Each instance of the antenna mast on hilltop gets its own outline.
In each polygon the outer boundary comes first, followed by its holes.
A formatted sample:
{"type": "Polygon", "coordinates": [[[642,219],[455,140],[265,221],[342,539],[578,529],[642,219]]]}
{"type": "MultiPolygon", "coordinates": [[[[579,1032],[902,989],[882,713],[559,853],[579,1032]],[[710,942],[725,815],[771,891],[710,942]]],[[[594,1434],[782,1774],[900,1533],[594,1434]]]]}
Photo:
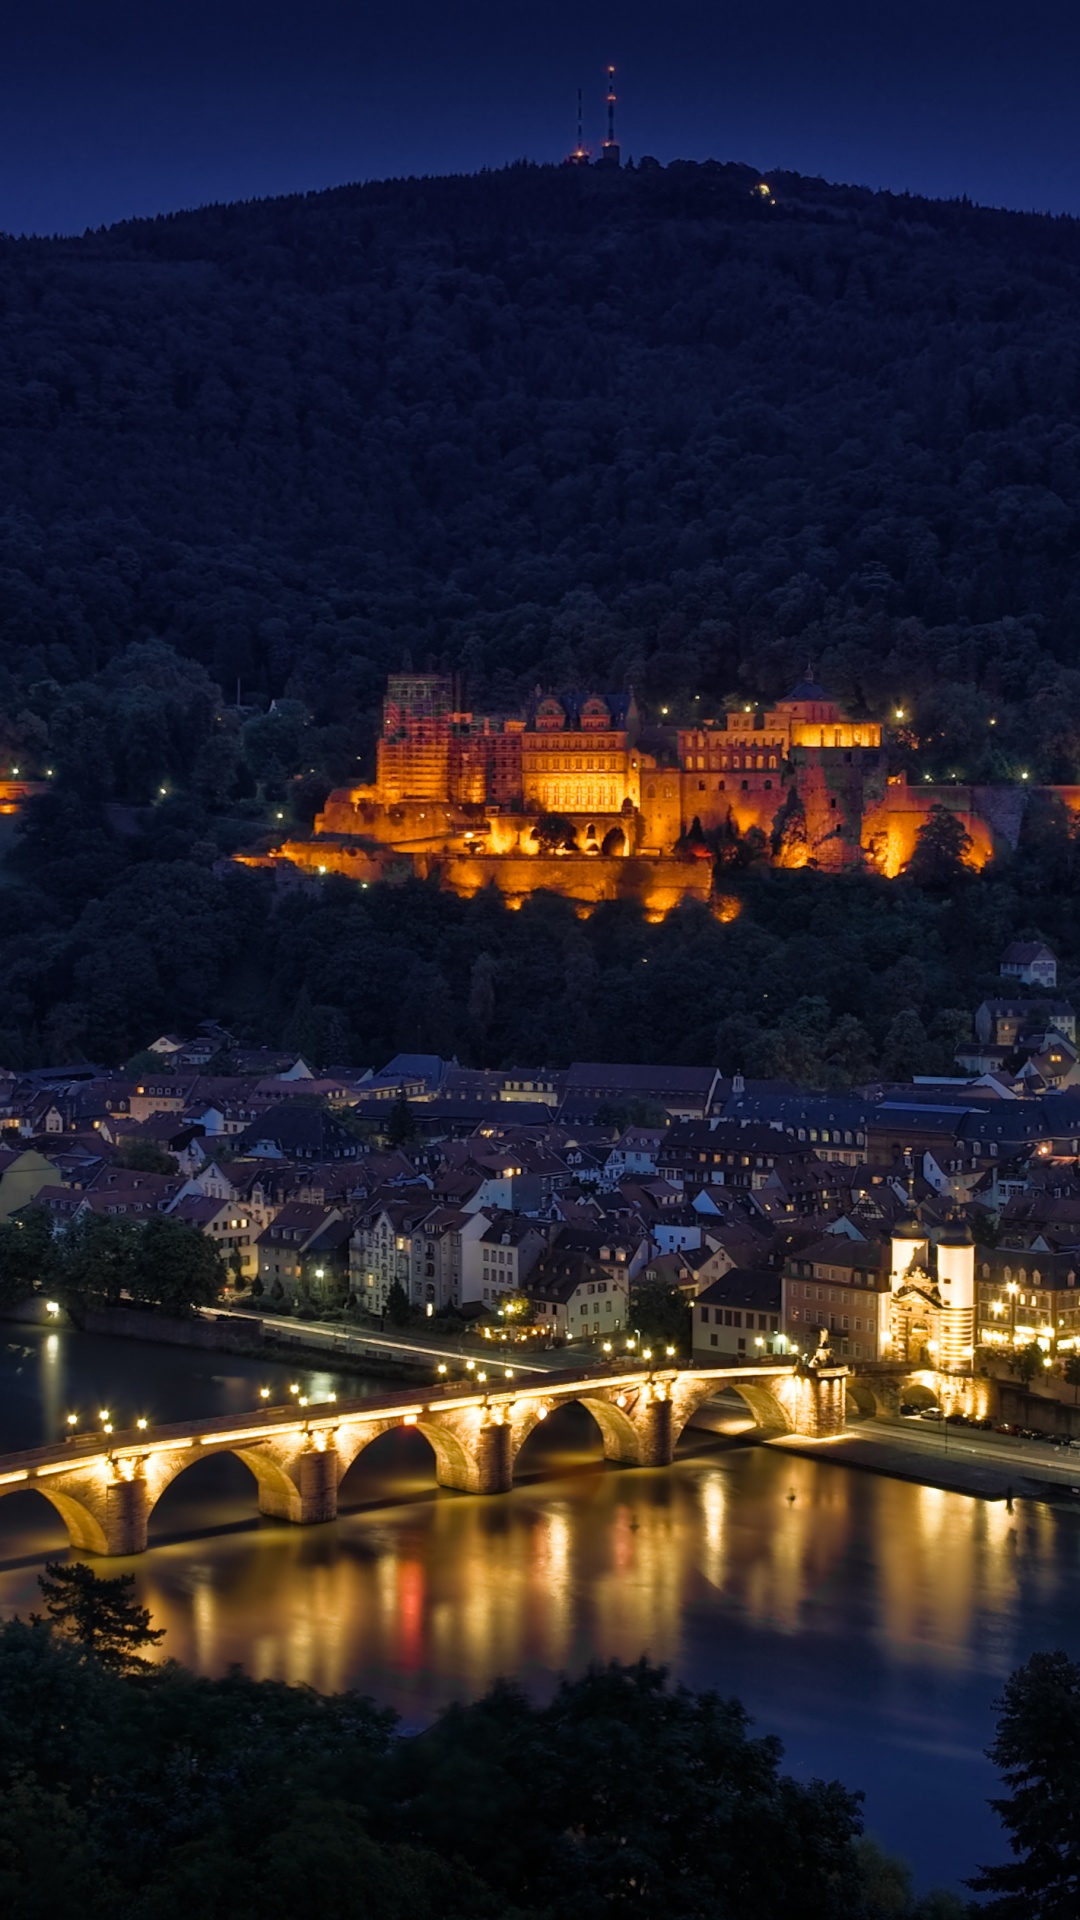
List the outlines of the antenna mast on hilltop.
{"type": "Polygon", "coordinates": [[[617,96],[615,90],[615,68],[610,64],[607,69],[608,86],[606,99],[607,111],[607,134],[602,146],[601,162],[610,166],[618,167],[621,162],[620,150],[615,133],[615,109],[617,96]]]}
{"type": "Polygon", "coordinates": [[[577,137],[576,146],[563,164],[577,166],[587,166],[591,159],[591,151],[584,146],[583,133],[583,119],[582,90],[579,86],[577,93],[577,137]]]}

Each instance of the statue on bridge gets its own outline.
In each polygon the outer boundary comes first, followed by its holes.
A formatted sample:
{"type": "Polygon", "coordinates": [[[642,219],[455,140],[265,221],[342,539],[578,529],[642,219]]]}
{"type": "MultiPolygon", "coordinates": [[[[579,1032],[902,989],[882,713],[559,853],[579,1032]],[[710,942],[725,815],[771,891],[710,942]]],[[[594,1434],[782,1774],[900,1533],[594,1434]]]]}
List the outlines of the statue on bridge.
{"type": "Polygon", "coordinates": [[[831,1349],[829,1329],[822,1327],[818,1329],[816,1349],[810,1359],[810,1366],[817,1368],[835,1365],[834,1356],[831,1349]]]}

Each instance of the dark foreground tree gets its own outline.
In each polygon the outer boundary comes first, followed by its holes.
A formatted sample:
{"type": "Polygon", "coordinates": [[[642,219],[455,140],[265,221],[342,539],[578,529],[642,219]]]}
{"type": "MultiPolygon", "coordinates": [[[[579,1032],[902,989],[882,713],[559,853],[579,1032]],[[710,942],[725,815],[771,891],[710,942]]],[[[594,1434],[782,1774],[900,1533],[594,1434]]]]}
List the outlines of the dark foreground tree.
{"type": "Polygon", "coordinates": [[[782,1774],[779,1742],[752,1736],[739,1703],[672,1688],[648,1662],[595,1668],[539,1706],[503,1682],[475,1705],[453,1707],[419,1737],[397,1731],[394,1715],[352,1692],[329,1696],[232,1671],[221,1679],[200,1678],[167,1660],[150,1677],[136,1664],[119,1669],[56,1625],[13,1619],[0,1624],[0,1910],[6,1920],[43,1920],[77,1903],[82,1920],[290,1919],[309,1912],[337,1920],[746,1920],[958,1920],[949,1895],[913,1899],[906,1869],[860,1838],[859,1797],[836,1783],[800,1782],[782,1774]]]}
{"type": "Polygon", "coordinates": [[[48,1562],[39,1582],[49,1619],[64,1636],[76,1642],[109,1669],[123,1674],[144,1669],[150,1664],[140,1656],[138,1649],[159,1644],[166,1630],[151,1627],[149,1610],[139,1605],[134,1596],[135,1576],[128,1574],[106,1579],[79,1561],[66,1567],[58,1562],[48,1562]]]}
{"type": "Polygon", "coordinates": [[[756,1920],[785,1920],[797,1910],[820,1920],[848,1920],[860,1911],[854,1841],[860,1830],[859,1797],[836,1783],[798,1783],[780,1772],[781,1744],[773,1738],[750,1738],[747,1715],[737,1702],[667,1687],[664,1671],[644,1662],[595,1666],[580,1680],[562,1683],[550,1705],[538,1708],[514,1685],[501,1681],[478,1704],[449,1709],[429,1732],[399,1747],[390,1770],[392,1797],[385,1812],[402,1839],[458,1854],[508,1900],[556,1920],[603,1914],[614,1920],[732,1920],[752,1913],[756,1920]]]}
{"type": "Polygon", "coordinates": [[[972,839],[959,815],[940,805],[934,805],[925,823],[918,830],[914,851],[904,870],[908,878],[929,890],[939,892],[949,891],[970,872],[966,863],[973,847],[972,839]]]}
{"type": "Polygon", "coordinates": [[[978,1912],[1000,1920],[1075,1920],[1080,1911],[1080,1666],[1060,1651],[1036,1654],[1008,1680],[1001,1702],[996,1739],[988,1752],[1010,1791],[1010,1797],[990,1802],[1005,1827],[1014,1858],[1004,1865],[984,1866],[969,1883],[976,1892],[997,1896],[978,1912]]]}

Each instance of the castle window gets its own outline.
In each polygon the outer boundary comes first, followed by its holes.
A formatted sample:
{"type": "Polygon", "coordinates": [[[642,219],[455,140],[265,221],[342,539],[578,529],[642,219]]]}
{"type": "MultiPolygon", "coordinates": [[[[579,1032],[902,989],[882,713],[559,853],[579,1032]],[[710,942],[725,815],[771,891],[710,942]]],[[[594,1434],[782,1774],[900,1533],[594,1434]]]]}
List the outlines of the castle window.
{"type": "Polygon", "coordinates": [[[830,799],[830,808],[835,810],[837,803],[835,797],[830,799]]]}
{"type": "Polygon", "coordinates": [[[771,790],[772,786],[771,780],[767,779],[764,784],[766,790],[771,790]]]}
{"type": "Polygon", "coordinates": [[[724,792],[726,789],[726,783],[722,778],[717,785],[718,792],[724,792]]]}
{"type": "Polygon", "coordinates": [[[705,780],[699,780],[697,784],[700,792],[706,791],[706,784],[705,780]]]}
{"type": "Polygon", "coordinates": [[[745,778],[741,782],[741,790],[748,790],[749,783],[745,778]]]}

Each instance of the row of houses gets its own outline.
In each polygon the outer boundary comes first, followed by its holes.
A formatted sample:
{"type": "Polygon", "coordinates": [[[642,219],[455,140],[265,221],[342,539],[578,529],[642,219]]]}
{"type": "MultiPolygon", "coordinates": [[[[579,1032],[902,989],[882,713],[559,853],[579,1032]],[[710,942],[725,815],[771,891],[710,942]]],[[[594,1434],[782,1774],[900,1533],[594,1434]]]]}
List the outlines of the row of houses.
{"type": "Polygon", "coordinates": [[[495,1317],[525,1311],[556,1338],[600,1338],[627,1332],[632,1287],[647,1281],[677,1287],[693,1302],[695,1346],[738,1357],[807,1347],[823,1327],[851,1359],[877,1357],[896,1335],[896,1223],[915,1216],[928,1249],[920,1272],[930,1291],[904,1294],[911,1338],[931,1339],[936,1246],[961,1226],[978,1252],[972,1339],[1020,1340],[1034,1326],[1056,1346],[1073,1338],[1074,1249],[1080,1244],[1080,1090],[1018,1095],[998,1076],[872,1087],[850,1095],[815,1095],[710,1069],[580,1064],[559,1075],[525,1068],[478,1075],[430,1056],[398,1055],[382,1069],[317,1072],[303,1058],[262,1053],[198,1059],[199,1045],[162,1035],[136,1075],[110,1075],[90,1066],[0,1076],[0,1219],[35,1198],[62,1227],[88,1210],[137,1219],[157,1210],[198,1228],[219,1248],[236,1291],[274,1305],[351,1306],[384,1315],[395,1287],[424,1315],[452,1309],[495,1317]],[[385,1143],[406,1098],[408,1146],[385,1143]]]}

